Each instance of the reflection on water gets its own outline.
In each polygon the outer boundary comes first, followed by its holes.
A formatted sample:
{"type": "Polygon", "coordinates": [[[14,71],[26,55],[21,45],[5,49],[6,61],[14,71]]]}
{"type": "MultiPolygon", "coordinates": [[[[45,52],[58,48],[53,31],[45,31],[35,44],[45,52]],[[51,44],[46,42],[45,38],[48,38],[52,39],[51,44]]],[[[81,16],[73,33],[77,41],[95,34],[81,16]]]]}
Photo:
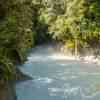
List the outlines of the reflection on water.
{"type": "Polygon", "coordinates": [[[22,82],[17,84],[16,87],[16,91],[18,99],[19,100],[60,100],[100,100],[100,67],[94,64],[81,62],[82,61],[76,61],[72,58],[71,57],[69,61],[64,55],[58,55],[53,52],[52,48],[44,48],[44,49],[41,47],[35,50],[29,55],[28,60],[25,64],[20,67],[21,71],[30,76],[34,79],[31,80],[22,82]]]}

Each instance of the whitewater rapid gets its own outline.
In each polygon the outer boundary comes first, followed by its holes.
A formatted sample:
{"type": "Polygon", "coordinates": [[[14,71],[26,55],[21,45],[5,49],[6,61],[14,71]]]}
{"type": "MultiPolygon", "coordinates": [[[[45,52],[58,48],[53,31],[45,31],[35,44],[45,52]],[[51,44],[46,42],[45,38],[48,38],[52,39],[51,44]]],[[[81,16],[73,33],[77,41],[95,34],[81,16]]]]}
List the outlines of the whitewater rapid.
{"type": "Polygon", "coordinates": [[[23,65],[19,66],[22,72],[32,77],[34,79],[30,80],[21,82],[16,84],[16,91],[18,99],[19,100],[61,100],[100,100],[100,93],[99,89],[100,85],[100,69],[99,65],[95,64],[92,60],[95,58],[91,57],[87,57],[80,59],[81,58],[77,57],[78,58],[71,56],[70,57],[55,51],[52,47],[53,46],[45,47],[47,46],[42,46],[40,47],[36,47],[36,48],[31,50],[31,52],[28,57],[27,60],[23,65]]]}

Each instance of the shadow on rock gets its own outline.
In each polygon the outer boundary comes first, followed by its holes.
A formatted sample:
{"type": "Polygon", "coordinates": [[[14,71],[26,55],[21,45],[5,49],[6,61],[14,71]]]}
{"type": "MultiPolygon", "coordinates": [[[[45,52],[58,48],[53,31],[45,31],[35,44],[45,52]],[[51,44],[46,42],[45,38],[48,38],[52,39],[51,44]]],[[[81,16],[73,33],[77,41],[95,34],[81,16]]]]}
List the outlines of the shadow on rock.
{"type": "Polygon", "coordinates": [[[26,81],[34,79],[33,78],[27,75],[22,72],[17,68],[16,71],[16,80],[17,84],[19,82],[26,81]]]}

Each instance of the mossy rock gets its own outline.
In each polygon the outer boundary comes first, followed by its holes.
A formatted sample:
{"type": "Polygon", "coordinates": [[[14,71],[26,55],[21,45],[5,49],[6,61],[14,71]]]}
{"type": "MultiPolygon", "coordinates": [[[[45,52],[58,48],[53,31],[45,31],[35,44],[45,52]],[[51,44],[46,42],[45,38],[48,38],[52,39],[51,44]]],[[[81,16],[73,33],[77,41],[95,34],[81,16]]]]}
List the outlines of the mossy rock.
{"type": "Polygon", "coordinates": [[[16,69],[16,81],[19,82],[23,81],[30,80],[33,78],[29,76],[20,71],[17,67],[16,69]]]}
{"type": "Polygon", "coordinates": [[[10,80],[14,80],[14,75],[16,72],[15,73],[15,68],[12,62],[8,59],[4,57],[1,57],[0,60],[0,80],[9,81],[10,80]]]}

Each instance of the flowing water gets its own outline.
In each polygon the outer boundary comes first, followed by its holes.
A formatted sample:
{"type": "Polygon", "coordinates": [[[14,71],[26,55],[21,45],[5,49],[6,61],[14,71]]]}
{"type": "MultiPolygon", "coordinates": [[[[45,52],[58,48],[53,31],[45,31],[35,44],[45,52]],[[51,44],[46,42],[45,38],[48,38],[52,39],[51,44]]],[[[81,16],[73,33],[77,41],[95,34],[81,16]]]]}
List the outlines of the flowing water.
{"type": "Polygon", "coordinates": [[[28,59],[24,64],[20,66],[21,71],[30,76],[34,79],[21,82],[16,84],[16,92],[18,100],[100,100],[100,66],[97,66],[96,64],[81,62],[83,61],[78,61],[71,58],[69,59],[65,56],[53,51],[52,47],[48,47],[42,46],[44,47],[38,47],[32,50],[28,57],[28,59]]]}

